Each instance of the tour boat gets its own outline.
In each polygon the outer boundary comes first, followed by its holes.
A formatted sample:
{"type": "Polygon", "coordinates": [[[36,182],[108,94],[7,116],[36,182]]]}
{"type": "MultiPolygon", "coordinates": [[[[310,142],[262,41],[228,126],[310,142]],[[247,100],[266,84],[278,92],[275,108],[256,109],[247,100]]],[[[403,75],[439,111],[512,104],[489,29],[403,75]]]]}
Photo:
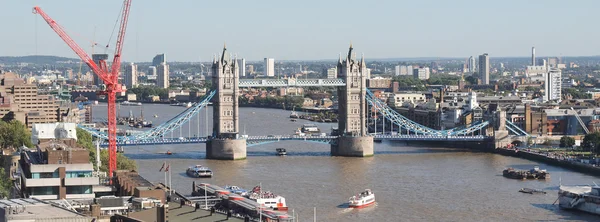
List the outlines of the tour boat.
{"type": "Polygon", "coordinates": [[[286,149],[282,148],[277,148],[276,150],[279,156],[286,156],[287,154],[286,149]]]}
{"type": "Polygon", "coordinates": [[[375,198],[374,194],[370,189],[366,189],[365,191],[361,193],[357,196],[354,196],[349,199],[349,207],[352,208],[360,208],[364,207],[369,206],[375,203],[375,198]]]}
{"type": "Polygon", "coordinates": [[[277,195],[274,194],[268,191],[262,191],[260,186],[256,186],[249,194],[248,199],[255,201],[262,206],[275,210],[282,211],[287,211],[288,209],[284,197],[277,195]]]}
{"type": "Polygon", "coordinates": [[[305,133],[319,133],[320,131],[316,125],[312,124],[304,124],[301,129],[302,132],[305,133]]]}
{"type": "Polygon", "coordinates": [[[198,178],[203,177],[211,177],[213,176],[213,172],[208,167],[204,167],[200,165],[190,166],[186,171],[186,174],[189,176],[198,178]]]}
{"type": "Polygon", "coordinates": [[[577,210],[586,212],[597,215],[600,215],[600,187],[596,186],[569,186],[559,185],[558,197],[559,207],[562,209],[577,210]]]}
{"type": "Polygon", "coordinates": [[[237,186],[230,186],[226,185],[225,188],[226,189],[233,193],[243,196],[247,196],[248,194],[248,192],[244,189],[241,188],[237,186]]]}

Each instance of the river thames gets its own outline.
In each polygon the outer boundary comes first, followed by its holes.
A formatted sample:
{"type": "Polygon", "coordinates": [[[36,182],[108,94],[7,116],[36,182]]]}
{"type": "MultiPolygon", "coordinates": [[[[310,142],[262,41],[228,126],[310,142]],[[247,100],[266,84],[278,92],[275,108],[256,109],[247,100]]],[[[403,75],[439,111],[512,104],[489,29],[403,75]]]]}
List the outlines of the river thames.
{"type": "MultiPolygon", "coordinates": [[[[164,174],[158,171],[165,161],[171,164],[173,188],[184,194],[191,194],[192,181],[205,182],[221,186],[236,185],[248,190],[261,183],[264,189],[285,197],[291,213],[292,209],[299,216],[298,221],[313,221],[313,207],[316,207],[317,221],[558,221],[562,220],[583,221],[600,221],[600,217],[580,212],[560,210],[557,205],[553,205],[557,198],[559,177],[564,185],[591,184],[599,178],[556,167],[522,159],[494,154],[447,148],[433,148],[399,142],[375,143],[375,156],[366,158],[335,157],[329,156],[330,148],[327,144],[296,141],[288,141],[248,147],[247,160],[233,161],[206,160],[205,144],[146,146],[125,147],[126,156],[136,160],[141,175],[152,182],[164,182],[164,174]],[[502,170],[508,167],[529,169],[536,165],[551,172],[552,179],[545,181],[528,180],[524,181],[507,179],[502,176],[502,170]],[[344,206],[349,197],[362,191],[366,188],[372,189],[376,196],[377,205],[364,209],[349,209],[344,206]],[[189,166],[198,164],[206,166],[213,170],[214,176],[208,179],[187,178],[185,171],[189,166]],[[525,187],[547,190],[547,195],[520,194],[518,190],[525,187]],[[276,156],[275,148],[286,148],[289,156],[283,157],[276,156]],[[165,151],[171,151],[174,155],[166,156],[165,151]]],[[[295,129],[308,121],[289,122],[289,111],[254,108],[240,108],[241,131],[249,135],[277,135],[292,134],[295,129]]],[[[148,104],[144,106],[144,115],[156,125],[167,120],[183,111],[184,107],[148,104]]],[[[174,137],[185,136],[206,135],[205,116],[212,117],[212,106],[207,113],[200,111],[201,127],[197,125],[198,118],[194,117],[191,125],[173,133],[174,137]]],[[[131,109],[137,117],[141,107],[120,106],[120,115],[127,115],[131,109]]],[[[106,106],[95,106],[94,118],[106,118],[106,106]]],[[[315,123],[324,132],[329,133],[333,123],[315,123]]],[[[209,119],[208,131],[212,130],[209,119]]]]}

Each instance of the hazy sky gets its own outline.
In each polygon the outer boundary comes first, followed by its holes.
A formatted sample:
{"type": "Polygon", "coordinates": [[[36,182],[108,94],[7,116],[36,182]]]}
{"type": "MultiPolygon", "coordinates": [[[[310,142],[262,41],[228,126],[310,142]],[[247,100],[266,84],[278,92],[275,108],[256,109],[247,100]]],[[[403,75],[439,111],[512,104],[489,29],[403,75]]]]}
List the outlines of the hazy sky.
{"type": "MultiPolygon", "coordinates": [[[[531,46],[535,46],[539,56],[557,56],[600,55],[600,32],[598,28],[600,0],[414,0],[410,1],[398,0],[292,0],[211,0],[133,0],[123,57],[126,61],[150,61],[156,53],[167,53],[167,61],[206,61],[222,49],[223,42],[226,42],[229,50],[248,60],[259,60],[265,57],[273,57],[280,60],[336,59],[339,52],[345,52],[351,40],[356,51],[370,58],[441,57],[464,57],[488,52],[491,57],[506,56],[529,56],[531,46]]],[[[0,0],[0,30],[0,56],[43,55],[77,57],[40,17],[31,13],[32,6],[38,5],[62,26],[85,49],[90,53],[93,38],[100,45],[95,52],[103,52],[121,8],[122,0],[89,1],[83,0],[0,0]]],[[[116,30],[110,46],[114,49],[116,30]]]]}

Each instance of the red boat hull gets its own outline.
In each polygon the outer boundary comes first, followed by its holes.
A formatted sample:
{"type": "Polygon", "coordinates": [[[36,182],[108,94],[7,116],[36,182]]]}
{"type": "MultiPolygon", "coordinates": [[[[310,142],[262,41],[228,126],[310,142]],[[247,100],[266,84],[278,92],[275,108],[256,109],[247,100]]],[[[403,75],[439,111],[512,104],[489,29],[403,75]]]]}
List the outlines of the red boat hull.
{"type": "Polygon", "coordinates": [[[351,205],[348,207],[353,208],[362,208],[370,206],[376,203],[375,202],[375,201],[365,204],[361,205],[351,205]]]}

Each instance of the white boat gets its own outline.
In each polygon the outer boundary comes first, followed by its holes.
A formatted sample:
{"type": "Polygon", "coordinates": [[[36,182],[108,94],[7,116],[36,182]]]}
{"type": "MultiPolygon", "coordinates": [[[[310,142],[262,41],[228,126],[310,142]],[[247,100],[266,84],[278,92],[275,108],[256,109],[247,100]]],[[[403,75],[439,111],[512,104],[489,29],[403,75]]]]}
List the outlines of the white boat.
{"type": "Polygon", "coordinates": [[[287,211],[288,209],[286,202],[284,197],[277,195],[274,194],[268,191],[262,191],[260,186],[256,186],[249,194],[247,198],[253,200],[265,207],[280,211],[287,211]]]}
{"type": "Polygon", "coordinates": [[[291,118],[295,119],[300,117],[299,116],[295,111],[292,111],[290,115],[290,119],[291,118]]]}
{"type": "Polygon", "coordinates": [[[600,215],[600,187],[596,186],[595,187],[589,186],[566,186],[560,185],[558,195],[559,203],[559,207],[563,209],[571,209],[578,210],[598,215],[600,215]]]}
{"type": "Polygon", "coordinates": [[[286,149],[282,148],[277,148],[276,150],[279,156],[286,156],[287,154],[286,149]]]}
{"type": "Polygon", "coordinates": [[[211,177],[213,176],[213,172],[207,167],[206,167],[199,165],[189,167],[186,171],[186,174],[191,177],[201,178],[202,177],[211,177]]]}
{"type": "Polygon", "coordinates": [[[320,131],[316,125],[312,124],[304,124],[301,129],[302,132],[305,133],[319,133],[320,131]]]}
{"type": "Polygon", "coordinates": [[[136,102],[138,103],[134,102],[124,101],[120,103],[120,105],[127,106],[142,106],[142,103],[140,102],[136,102]]]}
{"type": "Polygon", "coordinates": [[[365,191],[356,196],[351,197],[349,200],[349,207],[354,208],[360,208],[372,205],[375,203],[375,198],[374,194],[370,189],[366,189],[365,191]]]}
{"type": "Polygon", "coordinates": [[[241,188],[237,186],[230,186],[226,185],[225,188],[226,189],[233,193],[240,195],[245,197],[248,196],[248,192],[244,189],[241,188]]]}

